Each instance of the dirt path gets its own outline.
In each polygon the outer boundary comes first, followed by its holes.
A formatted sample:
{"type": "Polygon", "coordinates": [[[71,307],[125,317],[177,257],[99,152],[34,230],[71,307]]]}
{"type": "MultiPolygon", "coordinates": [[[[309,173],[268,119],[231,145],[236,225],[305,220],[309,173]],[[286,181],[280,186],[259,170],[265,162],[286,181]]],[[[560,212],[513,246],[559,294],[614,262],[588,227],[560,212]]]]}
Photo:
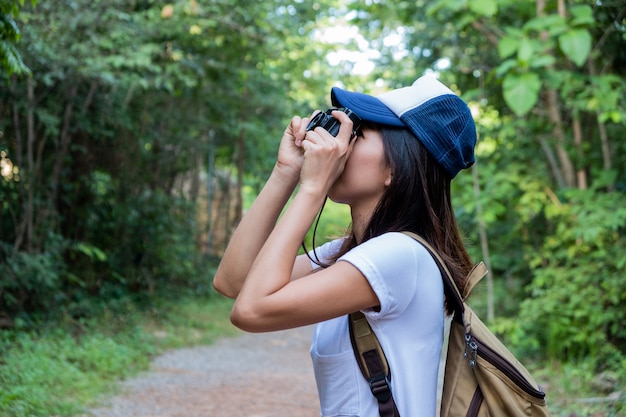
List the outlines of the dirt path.
{"type": "Polygon", "coordinates": [[[101,408],[91,410],[91,416],[98,417],[268,417],[273,416],[308,417],[319,417],[319,406],[312,368],[308,352],[312,327],[265,334],[245,334],[241,336],[222,340],[211,346],[176,350],[154,359],[149,372],[123,383],[121,394],[111,399],[101,408]]]}

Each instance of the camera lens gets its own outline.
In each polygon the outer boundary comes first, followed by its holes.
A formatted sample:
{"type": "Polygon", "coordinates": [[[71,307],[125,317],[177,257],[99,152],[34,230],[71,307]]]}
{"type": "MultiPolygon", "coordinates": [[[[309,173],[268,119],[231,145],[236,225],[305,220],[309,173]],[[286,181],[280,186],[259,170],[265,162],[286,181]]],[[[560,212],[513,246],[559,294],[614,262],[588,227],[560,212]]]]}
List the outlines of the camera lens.
{"type": "Polygon", "coordinates": [[[318,113],[309,123],[307,126],[306,131],[312,130],[319,126],[328,131],[332,136],[336,136],[338,133],[341,125],[339,121],[332,116],[332,111],[338,110],[347,114],[353,122],[353,131],[356,132],[360,129],[361,119],[352,111],[346,108],[331,108],[322,113],[318,113]]]}

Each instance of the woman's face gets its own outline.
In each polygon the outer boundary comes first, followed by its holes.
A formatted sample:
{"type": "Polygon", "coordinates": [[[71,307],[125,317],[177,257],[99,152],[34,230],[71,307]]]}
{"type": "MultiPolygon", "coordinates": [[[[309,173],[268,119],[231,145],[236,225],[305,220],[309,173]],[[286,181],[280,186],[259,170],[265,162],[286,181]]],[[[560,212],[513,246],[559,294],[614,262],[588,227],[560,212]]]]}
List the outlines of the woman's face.
{"type": "Polygon", "coordinates": [[[346,163],[343,173],[332,186],[329,193],[329,198],[335,202],[349,204],[354,208],[358,206],[374,209],[391,180],[391,171],[385,158],[382,136],[379,130],[366,127],[362,129],[362,135],[357,137],[351,154],[346,163]]]}

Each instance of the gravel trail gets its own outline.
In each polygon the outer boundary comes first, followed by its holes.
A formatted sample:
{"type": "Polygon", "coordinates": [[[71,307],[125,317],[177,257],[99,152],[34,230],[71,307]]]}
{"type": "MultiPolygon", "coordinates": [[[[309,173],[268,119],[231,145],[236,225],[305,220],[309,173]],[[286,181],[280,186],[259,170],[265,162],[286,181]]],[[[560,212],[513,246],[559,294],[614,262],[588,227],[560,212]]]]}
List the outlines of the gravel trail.
{"type": "Polygon", "coordinates": [[[261,334],[243,334],[237,337],[223,339],[210,346],[174,350],[156,358],[146,373],[122,383],[120,394],[109,399],[99,408],[91,410],[88,416],[99,417],[268,417],[272,416],[307,417],[319,417],[319,404],[308,350],[311,338],[312,327],[261,334]]]}

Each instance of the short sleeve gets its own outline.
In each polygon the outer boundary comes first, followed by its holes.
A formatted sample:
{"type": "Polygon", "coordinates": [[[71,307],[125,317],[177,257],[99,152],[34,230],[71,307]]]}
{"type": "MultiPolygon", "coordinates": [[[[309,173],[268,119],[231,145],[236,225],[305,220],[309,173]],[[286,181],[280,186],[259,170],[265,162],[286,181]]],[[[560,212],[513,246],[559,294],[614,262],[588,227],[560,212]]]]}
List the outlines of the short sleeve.
{"type": "Polygon", "coordinates": [[[348,262],[357,268],[366,278],[379,299],[380,307],[379,315],[391,317],[402,314],[414,297],[417,284],[416,276],[421,262],[434,262],[425,249],[410,237],[401,233],[391,232],[371,239],[354,248],[340,258],[338,260],[348,262]]]}
{"type": "Polygon", "coordinates": [[[340,250],[345,238],[340,238],[328,242],[308,252],[309,256],[309,259],[311,259],[311,265],[313,269],[320,267],[315,261],[319,261],[320,263],[325,264],[329,263],[330,259],[340,250]]]}

